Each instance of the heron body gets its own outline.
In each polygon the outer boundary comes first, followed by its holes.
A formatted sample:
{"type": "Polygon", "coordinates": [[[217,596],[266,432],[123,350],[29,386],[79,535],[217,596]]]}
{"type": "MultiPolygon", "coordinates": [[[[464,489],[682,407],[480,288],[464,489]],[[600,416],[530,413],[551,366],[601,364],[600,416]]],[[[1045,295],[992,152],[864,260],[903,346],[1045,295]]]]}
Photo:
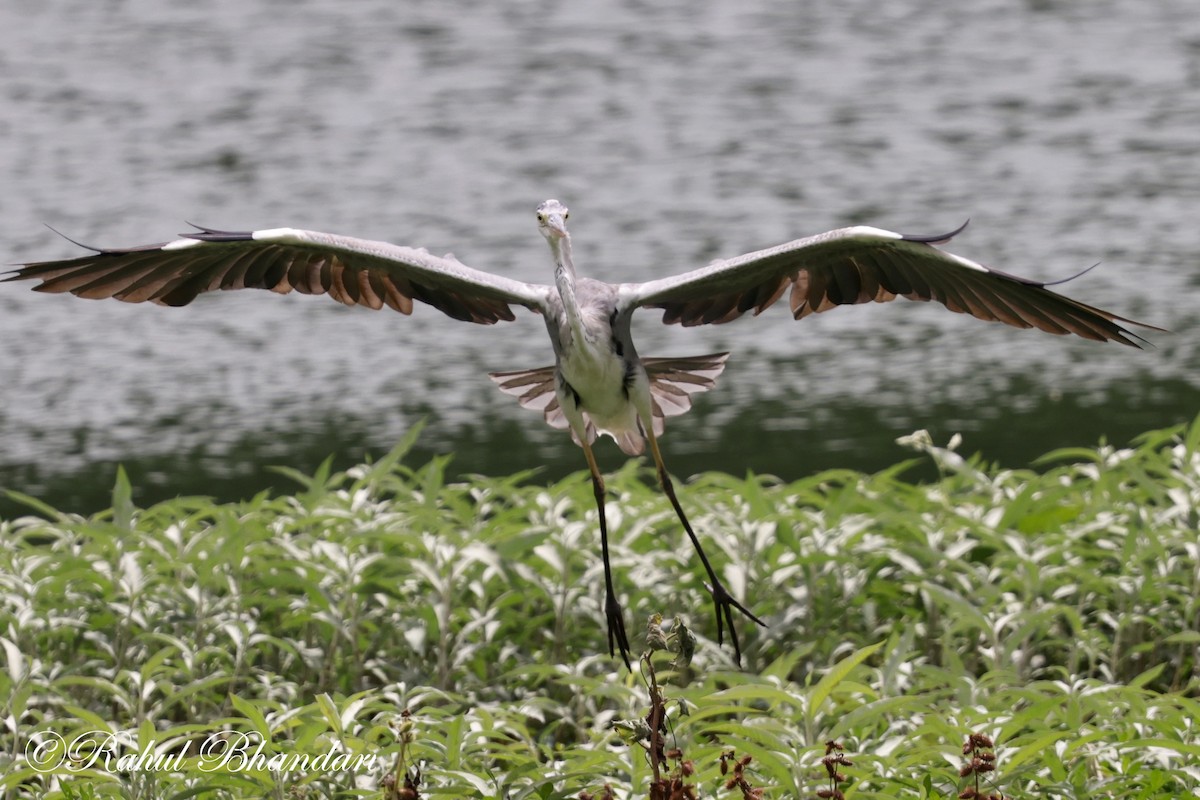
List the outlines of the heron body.
{"type": "Polygon", "coordinates": [[[597,432],[611,435],[626,454],[637,455],[645,449],[639,429],[639,410],[649,411],[649,383],[645,370],[639,362],[627,361],[623,356],[626,348],[616,348],[619,344],[608,320],[601,318],[585,318],[583,336],[573,335],[563,338],[572,344],[559,357],[556,396],[577,436],[591,424],[597,432]]]}
{"type": "Polygon", "coordinates": [[[630,315],[618,313],[618,293],[613,286],[588,278],[580,279],[575,272],[566,225],[567,210],[555,201],[546,201],[538,210],[541,231],[548,241],[556,263],[555,280],[556,298],[552,296],[546,322],[557,358],[555,394],[577,441],[593,441],[597,432],[611,435],[625,453],[636,456],[644,450],[639,414],[652,419],[648,376],[634,348],[630,326],[630,315]]]}
{"type": "Polygon", "coordinates": [[[641,455],[648,445],[662,487],[705,569],[716,615],[718,643],[728,627],[736,661],[741,655],[733,611],[764,624],[725,589],[680,504],[657,442],[667,418],[689,410],[693,395],[713,388],[729,353],[673,358],[639,358],[631,334],[631,316],[639,307],[661,308],[664,323],[690,326],[727,323],[749,312],[756,316],[786,295],[794,320],[845,305],[890,301],[897,297],[941,303],[950,310],[1009,325],[1140,347],[1145,342],[1124,325],[1161,330],[1067,298],[1047,288],[1052,285],[1001,272],[937,248],[963,229],[936,236],[914,236],[863,226],[839,229],[723,260],[676,275],[640,283],[610,284],[577,275],[572,258],[566,207],[550,199],[536,209],[539,229],[549,244],[555,265],[553,285],[527,283],[470,268],[452,256],[437,257],[422,249],[291,228],[238,232],[201,228],[171,242],[124,249],[87,248],[94,252],[74,259],[24,264],[5,280],[39,279],[38,291],[179,306],[208,291],[250,288],[328,295],[345,304],[412,313],[414,300],[433,306],[455,319],[483,324],[514,320],[514,305],[543,315],[555,357],[554,365],[490,374],[501,390],[527,408],[540,411],[550,426],[569,430],[584,452],[594,487],[606,582],[605,608],[610,654],[619,651],[628,667],[630,651],[609,558],[604,481],[591,448],[598,434],[609,434],[627,455],[641,455]]]}

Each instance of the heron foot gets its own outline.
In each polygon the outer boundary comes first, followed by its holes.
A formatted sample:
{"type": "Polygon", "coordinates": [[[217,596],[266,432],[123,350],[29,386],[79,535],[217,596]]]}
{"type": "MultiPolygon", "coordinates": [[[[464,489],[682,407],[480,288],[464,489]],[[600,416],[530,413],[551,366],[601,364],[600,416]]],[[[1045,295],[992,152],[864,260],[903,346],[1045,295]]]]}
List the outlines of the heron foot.
{"type": "Polygon", "coordinates": [[[740,668],[741,664],[741,656],[740,645],[733,619],[733,613],[734,609],[760,626],[766,627],[765,623],[745,607],[728,592],[720,581],[714,578],[714,585],[710,587],[706,585],[712,597],[717,621],[718,639],[718,644],[723,646],[724,626],[728,626],[735,653],[735,662],[740,668]]]}
{"type": "Polygon", "coordinates": [[[606,601],[605,606],[610,656],[615,656],[618,648],[627,669],[632,671],[630,656],[630,649],[623,619],[623,608],[612,592],[606,592],[606,601]]]}

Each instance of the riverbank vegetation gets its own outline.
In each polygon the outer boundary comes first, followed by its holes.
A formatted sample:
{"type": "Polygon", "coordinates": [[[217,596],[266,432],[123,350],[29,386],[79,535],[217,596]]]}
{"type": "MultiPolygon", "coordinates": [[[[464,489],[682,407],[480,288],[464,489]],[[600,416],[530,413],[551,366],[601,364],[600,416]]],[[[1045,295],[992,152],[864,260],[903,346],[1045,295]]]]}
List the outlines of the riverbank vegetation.
{"type": "Polygon", "coordinates": [[[1133,444],[1056,451],[1029,470],[997,470],[917,434],[905,442],[941,473],[936,482],[908,483],[906,461],[875,475],[830,470],[792,483],[707,472],[678,488],[726,583],[768,626],[741,625],[743,669],[713,641],[716,623],[692,552],[645,464],[631,463],[608,480],[613,559],[633,648],[659,647],[629,673],[605,652],[602,573],[591,487],[581,474],[547,486],[531,474],[448,483],[446,457],[416,467],[403,461],[417,430],[382,460],[343,472],[293,473],[296,493],[222,505],[191,496],[137,509],[125,478],[118,479],[109,510],[85,519],[17,495],[30,514],[0,522],[0,797],[107,798],[263,797],[652,798],[948,797],[1153,798],[1191,795],[1200,790],[1200,533],[1200,419],[1188,428],[1146,433],[1133,444]]]}

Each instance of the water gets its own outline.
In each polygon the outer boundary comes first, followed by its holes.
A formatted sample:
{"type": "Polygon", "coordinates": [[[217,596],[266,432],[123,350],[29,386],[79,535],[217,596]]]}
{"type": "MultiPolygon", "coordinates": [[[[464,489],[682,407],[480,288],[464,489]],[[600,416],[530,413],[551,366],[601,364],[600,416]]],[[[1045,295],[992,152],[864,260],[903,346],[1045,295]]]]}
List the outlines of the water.
{"type": "MultiPolygon", "coordinates": [[[[1052,446],[1124,440],[1139,430],[1182,422],[1199,412],[1195,306],[1200,230],[1200,23],[1190,0],[1096,2],[820,4],[784,2],[448,3],[95,0],[52,3],[9,0],[0,9],[0,233],[5,262],[66,257],[79,251],[41,226],[46,222],[87,243],[115,246],[169,239],[187,220],[222,228],[308,227],[451,251],[471,266],[547,283],[551,267],[532,209],[552,195],[571,205],[576,255],[581,271],[611,281],[648,279],[832,227],[858,222],[923,234],[973,222],[952,249],[1019,274],[1052,279],[1104,262],[1064,291],[1080,299],[1171,329],[1149,353],[1017,331],[902,301],[792,322],[781,308],[725,327],[679,331],[644,313],[634,329],[644,355],[735,351],[719,387],[668,428],[667,461],[682,476],[711,467],[798,476],[829,465],[876,469],[905,455],[891,441],[917,427],[966,435],[964,448],[1018,467],[1052,446]]],[[[332,452],[341,464],[388,447],[417,418],[430,418],[420,455],[455,450],[458,470],[498,474],[545,462],[548,475],[583,467],[576,448],[493,388],[483,373],[550,362],[539,318],[486,328],[454,322],[423,306],[411,317],[341,307],[327,300],[244,292],[205,297],[181,310],[30,294],[24,285],[0,286],[0,484],[85,512],[101,506],[117,460],[128,464],[145,502],[186,492],[241,497],[277,480],[263,465],[284,462],[308,470],[332,452]]],[[[603,449],[605,467],[621,463],[614,447],[603,449]]]]}

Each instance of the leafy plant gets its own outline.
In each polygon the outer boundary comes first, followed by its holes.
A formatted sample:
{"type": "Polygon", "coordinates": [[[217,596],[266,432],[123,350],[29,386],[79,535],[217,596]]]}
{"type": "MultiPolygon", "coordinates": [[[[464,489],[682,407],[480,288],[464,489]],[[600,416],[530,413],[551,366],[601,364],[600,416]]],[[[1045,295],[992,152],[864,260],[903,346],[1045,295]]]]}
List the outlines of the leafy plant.
{"type": "Polygon", "coordinates": [[[222,505],[186,496],[141,510],[121,473],[108,511],[84,518],[10,492],[33,513],[0,522],[0,796],[65,798],[306,797],[671,797],[949,797],[966,790],[1004,796],[1151,798],[1188,795],[1200,789],[1197,667],[1200,649],[1200,425],[1147,433],[1128,448],[1075,449],[1048,454],[1033,470],[998,470],[916,434],[905,441],[939,466],[939,480],[915,485],[902,479],[909,461],[873,476],[838,469],[786,484],[769,477],[704,474],[681,488],[699,531],[723,566],[722,580],[769,624],[745,634],[741,672],[715,643],[704,585],[683,554],[671,512],[641,465],[629,464],[609,480],[612,557],[630,618],[657,619],[647,630],[660,653],[630,675],[604,652],[601,569],[590,486],[581,474],[545,487],[522,475],[447,483],[444,458],[414,469],[403,462],[416,430],[381,460],[336,473],[326,464],[311,477],[283,469],[298,485],[296,494],[222,505]],[[958,774],[976,761],[1003,765],[996,773],[958,774]],[[852,771],[836,760],[831,741],[854,753],[852,771]]]}

